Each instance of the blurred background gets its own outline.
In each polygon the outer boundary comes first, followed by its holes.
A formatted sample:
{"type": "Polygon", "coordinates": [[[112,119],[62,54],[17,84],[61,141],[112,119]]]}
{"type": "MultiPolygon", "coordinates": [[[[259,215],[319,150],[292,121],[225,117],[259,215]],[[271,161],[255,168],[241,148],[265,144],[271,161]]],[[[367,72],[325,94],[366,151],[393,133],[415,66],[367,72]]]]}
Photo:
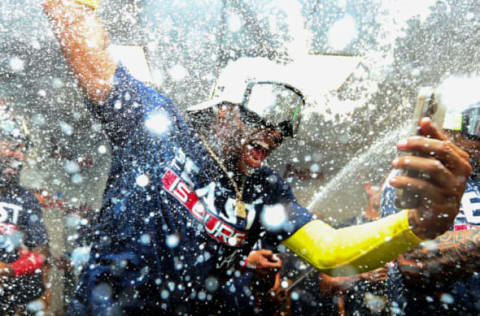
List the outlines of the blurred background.
{"type": "MultiPolygon", "coordinates": [[[[419,88],[437,85],[447,77],[479,74],[480,58],[476,35],[480,35],[480,6],[473,0],[412,1],[378,0],[269,0],[206,0],[202,1],[178,0],[103,0],[98,13],[110,33],[116,54],[136,75],[172,99],[182,112],[188,106],[207,100],[221,73],[252,67],[260,60],[268,60],[296,70],[291,78],[307,96],[307,106],[298,136],[280,148],[267,162],[279,171],[292,186],[300,202],[332,225],[361,213],[367,201],[364,184],[381,185],[396,153],[395,142],[407,132],[419,88]]],[[[84,98],[68,68],[37,0],[0,2],[0,97],[26,118],[34,144],[29,153],[28,163],[22,174],[22,184],[34,190],[42,201],[51,241],[52,254],[58,263],[52,270],[49,312],[61,314],[71,286],[65,279],[74,279],[76,270],[67,271],[61,263],[68,259],[81,265],[87,252],[80,241],[82,229],[88,229],[89,213],[99,208],[110,162],[110,149],[101,127],[84,108],[84,98]]]]}

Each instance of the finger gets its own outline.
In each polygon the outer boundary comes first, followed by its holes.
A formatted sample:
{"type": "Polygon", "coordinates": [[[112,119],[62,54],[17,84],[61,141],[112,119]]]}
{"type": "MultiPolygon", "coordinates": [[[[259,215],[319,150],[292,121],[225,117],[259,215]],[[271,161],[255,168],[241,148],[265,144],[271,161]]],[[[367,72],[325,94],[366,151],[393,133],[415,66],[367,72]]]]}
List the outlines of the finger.
{"type": "Polygon", "coordinates": [[[267,258],[266,261],[266,262],[273,263],[279,266],[280,268],[282,265],[282,260],[278,258],[276,259],[267,258]]]}
{"type": "Polygon", "coordinates": [[[267,260],[274,262],[281,262],[281,258],[276,254],[274,253],[266,258],[269,259],[267,260]]]}
{"type": "Polygon", "coordinates": [[[436,139],[430,139],[423,137],[410,137],[405,141],[398,143],[397,147],[400,151],[415,152],[422,154],[429,157],[434,157],[443,163],[445,166],[456,174],[468,177],[471,172],[471,167],[467,159],[465,159],[459,154],[457,148],[459,148],[449,141],[440,141],[436,139]]]}
{"type": "MultiPolygon", "coordinates": [[[[424,136],[437,139],[440,140],[451,140],[449,135],[442,130],[442,129],[438,127],[432,122],[430,118],[423,118],[420,123],[420,127],[421,133],[424,136]]],[[[456,148],[458,151],[459,156],[460,155],[464,157],[462,158],[469,159],[469,154],[457,147],[456,148]]]]}
{"type": "Polygon", "coordinates": [[[450,157],[447,155],[453,153],[457,155],[457,159],[463,160],[464,163],[469,161],[469,155],[464,151],[454,144],[449,140],[441,140],[423,137],[424,136],[414,136],[401,141],[397,144],[397,148],[399,151],[410,152],[415,152],[420,153],[427,156],[434,156],[439,154],[443,152],[442,156],[444,159],[450,157]]]}
{"type": "Polygon", "coordinates": [[[387,266],[383,266],[383,267],[377,269],[377,270],[382,271],[386,273],[388,272],[389,268],[387,266]]]}
{"type": "Polygon", "coordinates": [[[257,251],[261,254],[261,255],[265,257],[269,257],[272,256],[273,252],[271,250],[265,249],[261,249],[257,251]]]}
{"type": "MultiPolygon", "coordinates": [[[[451,140],[447,133],[445,133],[442,129],[438,127],[432,122],[430,118],[423,118],[420,123],[420,127],[421,133],[424,136],[440,140],[451,140]]],[[[463,159],[469,159],[469,157],[468,153],[464,151],[457,146],[455,146],[454,149],[463,159]]]]}
{"type": "Polygon", "coordinates": [[[394,187],[398,189],[407,189],[417,194],[420,198],[425,198],[431,201],[431,203],[441,203],[445,201],[445,196],[442,194],[444,190],[439,190],[439,188],[427,181],[420,179],[403,176],[398,176],[391,179],[389,183],[394,187]]]}
{"type": "Polygon", "coordinates": [[[436,184],[441,187],[451,189],[455,189],[460,185],[459,181],[455,175],[449,170],[439,161],[435,159],[415,156],[404,156],[396,158],[392,163],[393,168],[401,169],[411,171],[415,171],[418,173],[418,177],[428,181],[430,179],[436,184]]]}
{"type": "Polygon", "coordinates": [[[442,130],[441,128],[435,125],[429,117],[425,117],[420,120],[419,127],[420,125],[420,131],[422,135],[428,137],[440,140],[448,140],[449,138],[442,130]]]}
{"type": "Polygon", "coordinates": [[[376,281],[374,282],[383,281],[385,278],[386,280],[387,275],[385,274],[376,273],[374,274],[370,277],[371,282],[372,281],[376,281]]]}

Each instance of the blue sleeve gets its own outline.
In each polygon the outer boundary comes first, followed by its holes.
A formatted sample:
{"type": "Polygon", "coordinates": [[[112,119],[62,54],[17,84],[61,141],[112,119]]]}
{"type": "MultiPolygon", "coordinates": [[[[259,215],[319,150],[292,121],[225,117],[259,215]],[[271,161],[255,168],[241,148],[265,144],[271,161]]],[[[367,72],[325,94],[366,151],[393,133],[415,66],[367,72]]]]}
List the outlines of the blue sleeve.
{"type": "MultiPolygon", "coordinates": [[[[90,257],[85,270],[80,279],[70,306],[71,315],[108,315],[114,307],[125,309],[141,310],[154,303],[151,299],[152,292],[159,291],[152,282],[159,276],[154,272],[158,264],[158,233],[159,228],[158,221],[161,216],[161,211],[155,213],[153,217],[148,213],[155,208],[156,199],[147,199],[148,191],[143,192],[125,192],[126,196],[117,202],[114,207],[104,214],[97,229],[98,233],[92,246],[90,257]],[[129,291],[137,293],[134,297],[127,298],[121,294],[129,291]],[[101,293],[109,293],[105,296],[101,293]],[[102,299],[98,299],[99,295],[102,299]]],[[[165,244],[163,238],[161,244],[165,244]]]]}
{"type": "Polygon", "coordinates": [[[314,219],[313,214],[298,203],[289,185],[285,183],[281,177],[274,173],[264,175],[268,182],[264,185],[269,186],[270,194],[265,198],[265,202],[259,214],[261,229],[266,231],[266,242],[274,245],[286,239],[306,224],[314,219]]]}
{"type": "Polygon", "coordinates": [[[122,65],[119,65],[115,72],[113,84],[108,98],[104,103],[97,105],[87,101],[87,106],[92,113],[102,122],[104,129],[113,144],[121,146],[128,138],[132,133],[138,129],[144,129],[146,114],[156,110],[165,110],[171,115],[179,117],[178,112],[170,100],[132,76],[128,72],[122,65]]]}
{"type": "Polygon", "coordinates": [[[389,180],[393,177],[399,175],[397,170],[391,172],[385,181],[384,185],[382,187],[380,201],[380,211],[381,217],[384,217],[400,212],[400,209],[396,208],[394,203],[396,194],[396,189],[389,184],[389,180]]]}
{"type": "Polygon", "coordinates": [[[34,196],[29,194],[25,199],[23,207],[22,217],[20,220],[19,225],[24,236],[24,244],[28,247],[34,247],[48,243],[48,236],[43,219],[42,211],[40,205],[38,201],[34,196]]]}

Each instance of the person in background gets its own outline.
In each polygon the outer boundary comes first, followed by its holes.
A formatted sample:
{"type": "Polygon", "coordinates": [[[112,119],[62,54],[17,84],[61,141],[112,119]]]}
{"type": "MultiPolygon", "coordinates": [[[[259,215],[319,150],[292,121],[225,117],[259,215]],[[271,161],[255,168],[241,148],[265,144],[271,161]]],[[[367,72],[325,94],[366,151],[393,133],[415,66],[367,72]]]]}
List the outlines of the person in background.
{"type": "Polygon", "coordinates": [[[28,132],[23,121],[13,113],[3,100],[0,100],[0,315],[12,315],[25,304],[41,296],[45,289],[42,271],[46,268],[45,263],[48,256],[48,236],[43,221],[40,205],[34,194],[22,187],[19,182],[19,177],[29,143],[28,132]]]}
{"type": "Polygon", "coordinates": [[[411,138],[397,147],[404,152],[419,151],[430,158],[407,155],[393,165],[400,169],[413,168],[430,174],[430,180],[407,177],[394,178],[391,182],[395,187],[412,189],[426,199],[419,207],[370,223],[336,230],[316,218],[296,201],[291,189],[273,169],[262,166],[262,162],[288,137],[294,136],[299,126],[305,99],[299,90],[287,84],[258,81],[245,82],[245,99],[233,100],[223,97],[188,109],[187,115],[181,115],[169,99],[132,77],[124,67],[113,60],[108,51],[108,37],[103,26],[95,15],[96,1],[46,0],[43,5],[68,64],[88,99],[87,106],[101,121],[112,144],[112,164],[104,197],[101,222],[97,229],[87,268],[83,272],[70,305],[69,315],[90,315],[153,313],[165,314],[216,314],[235,313],[235,307],[230,301],[248,294],[234,286],[232,278],[241,274],[242,265],[256,242],[261,239],[275,246],[281,243],[322,271],[335,274],[347,274],[377,268],[426,239],[433,238],[445,231],[458,211],[459,199],[470,171],[467,154],[446,140],[445,136],[428,120],[420,122],[421,132],[425,137],[411,138]],[[272,93],[274,103],[255,103],[254,92],[258,89],[272,93]],[[422,216],[426,212],[435,214],[427,219],[422,216]]]}
{"type": "MultiPolygon", "coordinates": [[[[389,298],[392,303],[391,310],[394,315],[431,315],[435,313],[439,315],[478,315],[480,311],[480,278],[478,274],[480,268],[480,134],[476,127],[480,121],[480,102],[468,105],[462,104],[455,100],[444,104],[447,113],[443,125],[444,131],[451,137],[451,141],[469,153],[473,170],[472,174],[468,179],[466,189],[461,201],[460,211],[456,217],[450,230],[430,242],[423,243],[417,248],[399,257],[394,263],[388,274],[387,285],[389,298]]],[[[381,202],[381,216],[387,216],[399,211],[394,204],[396,189],[386,183],[382,189],[381,202]]],[[[462,95],[463,91],[457,90],[458,95],[462,95]]],[[[393,171],[390,178],[396,175],[393,171]]],[[[438,94],[442,93],[441,89],[438,94]]]]}
{"type": "Polygon", "coordinates": [[[284,265],[283,261],[277,253],[269,249],[268,245],[259,242],[250,253],[247,258],[245,274],[250,276],[248,280],[248,287],[252,294],[250,297],[252,302],[253,312],[262,315],[273,315],[274,313],[280,305],[279,296],[275,295],[275,291],[279,286],[279,282],[280,272],[284,265]]]}

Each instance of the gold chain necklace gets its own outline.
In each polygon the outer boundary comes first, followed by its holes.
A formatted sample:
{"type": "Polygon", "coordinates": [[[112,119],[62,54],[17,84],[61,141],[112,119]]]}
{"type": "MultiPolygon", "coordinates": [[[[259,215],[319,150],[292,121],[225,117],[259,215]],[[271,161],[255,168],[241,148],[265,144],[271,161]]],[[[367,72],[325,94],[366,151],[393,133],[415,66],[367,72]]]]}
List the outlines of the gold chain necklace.
{"type": "Polygon", "coordinates": [[[245,176],[242,176],[242,181],[241,188],[239,188],[236,182],[229,172],[225,165],[223,164],[218,156],[209,145],[203,135],[199,134],[201,140],[207,150],[230,180],[233,187],[234,187],[236,198],[235,204],[235,208],[236,216],[242,218],[246,218],[247,215],[246,210],[246,206],[243,200],[243,193],[245,185],[245,176]]]}

